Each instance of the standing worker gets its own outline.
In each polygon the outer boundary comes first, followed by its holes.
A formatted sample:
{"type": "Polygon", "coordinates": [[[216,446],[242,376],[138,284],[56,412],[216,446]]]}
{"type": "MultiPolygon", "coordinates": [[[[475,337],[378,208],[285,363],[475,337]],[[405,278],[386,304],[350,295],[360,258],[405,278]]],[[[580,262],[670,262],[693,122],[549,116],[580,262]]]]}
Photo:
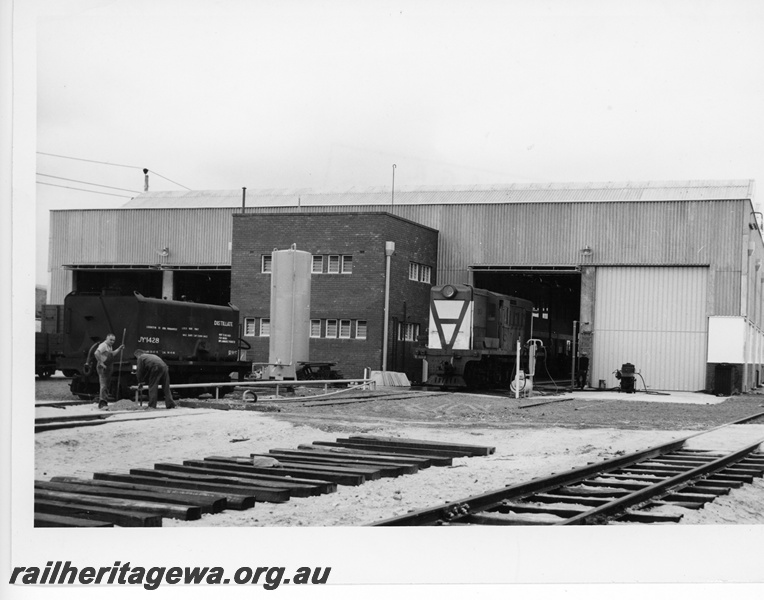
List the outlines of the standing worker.
{"type": "Polygon", "coordinates": [[[581,352],[581,353],[578,359],[578,366],[576,376],[578,386],[582,391],[586,385],[588,373],[589,365],[589,359],[586,352],[581,352]]]}
{"type": "Polygon", "coordinates": [[[167,409],[177,408],[172,396],[168,366],[161,358],[153,354],[148,353],[143,350],[137,349],[134,354],[137,359],[136,374],[140,392],[140,385],[145,382],[148,386],[149,397],[148,408],[157,408],[158,390],[160,383],[162,384],[163,394],[167,409]]]}
{"type": "Polygon", "coordinates": [[[113,365],[115,357],[125,346],[121,345],[116,349],[111,349],[114,343],[116,338],[113,333],[109,333],[106,337],[105,341],[100,344],[94,353],[97,363],[96,367],[99,379],[100,388],[98,408],[104,408],[108,406],[108,400],[113,398],[108,393],[109,388],[113,371],[113,365]]]}

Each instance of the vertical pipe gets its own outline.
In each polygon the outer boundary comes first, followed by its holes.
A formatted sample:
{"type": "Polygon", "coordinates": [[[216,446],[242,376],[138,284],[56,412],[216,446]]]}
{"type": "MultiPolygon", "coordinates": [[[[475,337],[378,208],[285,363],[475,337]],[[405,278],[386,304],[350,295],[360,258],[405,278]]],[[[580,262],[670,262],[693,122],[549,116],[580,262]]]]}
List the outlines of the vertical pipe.
{"type": "Polygon", "coordinates": [[[383,341],[382,372],[387,371],[388,338],[389,308],[390,284],[391,256],[390,257],[389,253],[386,257],[385,291],[384,308],[383,341]]]}
{"type": "Polygon", "coordinates": [[[246,187],[242,187],[242,209],[241,211],[243,215],[245,211],[246,195],[246,187]]]}
{"type": "Polygon", "coordinates": [[[144,192],[148,192],[149,190],[149,175],[148,177],[149,170],[146,168],[143,169],[144,177],[144,192]]]}

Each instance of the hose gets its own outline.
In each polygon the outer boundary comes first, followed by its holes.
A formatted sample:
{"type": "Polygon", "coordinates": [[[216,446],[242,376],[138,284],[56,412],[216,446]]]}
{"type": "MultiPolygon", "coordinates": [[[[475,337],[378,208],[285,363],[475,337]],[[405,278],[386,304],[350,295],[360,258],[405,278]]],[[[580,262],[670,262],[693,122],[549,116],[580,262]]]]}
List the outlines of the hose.
{"type": "Polygon", "coordinates": [[[641,374],[642,373],[637,373],[642,381],[645,393],[651,395],[663,395],[667,396],[671,394],[669,394],[664,392],[653,391],[649,391],[647,387],[644,379],[641,374]]]}

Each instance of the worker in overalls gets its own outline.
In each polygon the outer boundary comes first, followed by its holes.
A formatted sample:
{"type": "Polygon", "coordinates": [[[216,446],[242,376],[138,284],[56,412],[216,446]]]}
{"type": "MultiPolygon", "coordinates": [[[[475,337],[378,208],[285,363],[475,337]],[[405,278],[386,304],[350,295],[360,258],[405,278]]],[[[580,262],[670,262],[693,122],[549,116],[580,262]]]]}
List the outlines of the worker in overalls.
{"type": "Polygon", "coordinates": [[[115,357],[123,350],[124,345],[120,345],[116,350],[112,348],[116,338],[113,333],[109,333],[106,337],[105,341],[98,346],[94,354],[96,361],[96,368],[98,375],[100,388],[99,399],[99,408],[106,408],[108,405],[108,400],[114,399],[108,392],[111,382],[115,357]]]}
{"type": "Polygon", "coordinates": [[[177,406],[172,397],[168,365],[159,357],[153,354],[143,351],[145,350],[137,349],[134,354],[137,359],[136,374],[140,390],[140,386],[145,383],[148,387],[149,399],[148,408],[157,408],[158,394],[158,389],[161,382],[163,393],[166,408],[171,409],[177,406]]]}

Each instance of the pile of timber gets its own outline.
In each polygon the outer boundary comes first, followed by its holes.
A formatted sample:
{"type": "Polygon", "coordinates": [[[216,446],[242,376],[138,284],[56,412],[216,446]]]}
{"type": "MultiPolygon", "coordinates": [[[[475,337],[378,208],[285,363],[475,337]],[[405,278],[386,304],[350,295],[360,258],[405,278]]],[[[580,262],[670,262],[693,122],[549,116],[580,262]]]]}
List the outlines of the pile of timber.
{"type": "Polygon", "coordinates": [[[494,447],[376,436],[352,436],[332,441],[318,441],[291,449],[277,448],[265,453],[252,453],[248,456],[213,456],[181,463],[156,463],[153,468],[133,469],[128,473],[98,472],[90,479],[71,477],[54,477],[49,481],[35,481],[34,522],[36,527],[161,527],[163,518],[195,520],[206,514],[230,510],[245,510],[253,508],[257,502],[282,503],[293,497],[309,497],[335,492],[338,485],[356,486],[370,480],[412,474],[432,466],[451,466],[453,458],[483,456],[494,453],[494,447]]]}

